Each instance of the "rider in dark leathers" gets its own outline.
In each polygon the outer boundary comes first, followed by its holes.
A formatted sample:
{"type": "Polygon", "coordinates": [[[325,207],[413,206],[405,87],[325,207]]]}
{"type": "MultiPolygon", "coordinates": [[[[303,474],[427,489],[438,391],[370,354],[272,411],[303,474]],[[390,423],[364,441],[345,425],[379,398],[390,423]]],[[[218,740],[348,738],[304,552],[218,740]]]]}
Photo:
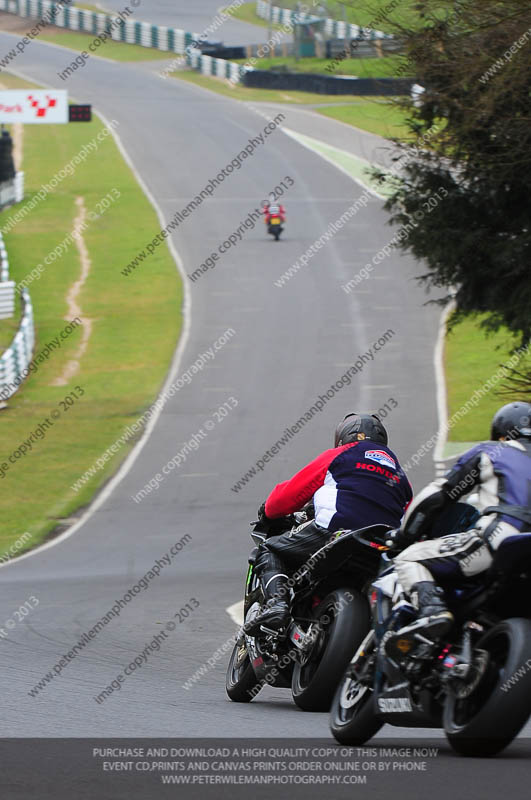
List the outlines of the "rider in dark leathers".
{"type": "Polygon", "coordinates": [[[404,549],[394,561],[399,582],[419,612],[416,622],[403,628],[387,640],[385,648],[390,656],[397,655],[396,642],[407,637],[410,630],[421,633],[435,643],[447,633],[453,622],[453,617],[446,604],[444,591],[438,584],[458,585],[463,578],[477,575],[488,570],[501,543],[523,532],[531,532],[531,403],[515,402],[503,406],[493,417],[491,435],[492,441],[479,444],[463,455],[444,478],[436,480],[419,493],[408,509],[397,538],[398,543],[412,542],[428,535],[437,518],[444,510],[474,489],[478,492],[476,506],[481,515],[472,530],[436,539],[420,541],[404,549]]]}
{"type": "Polygon", "coordinates": [[[346,416],[336,429],[333,449],[325,451],[288,481],[277,485],[259,511],[259,518],[269,537],[260,548],[255,565],[266,601],[265,609],[249,624],[248,632],[257,631],[261,624],[275,630],[285,627],[289,621],[288,588],[289,573],[298,568],[330,540],[330,533],[382,523],[397,527],[412,496],[411,487],[395,455],[387,446],[387,433],[379,418],[373,415],[353,413],[346,416]],[[271,535],[279,532],[279,521],[284,531],[290,525],[284,518],[305,506],[313,498],[315,519],[280,535],[271,535]]]}

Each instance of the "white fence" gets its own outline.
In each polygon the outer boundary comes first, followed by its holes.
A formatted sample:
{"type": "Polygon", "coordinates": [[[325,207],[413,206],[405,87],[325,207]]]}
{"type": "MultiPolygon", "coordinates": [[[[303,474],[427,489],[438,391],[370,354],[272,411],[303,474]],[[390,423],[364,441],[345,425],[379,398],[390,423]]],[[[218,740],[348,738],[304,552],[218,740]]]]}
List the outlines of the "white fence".
{"type": "Polygon", "coordinates": [[[5,401],[17,391],[27,372],[27,368],[31,360],[35,341],[34,320],[32,303],[28,292],[25,288],[22,292],[22,318],[20,326],[11,345],[0,358],[0,401],[5,401]]]}
{"type": "Polygon", "coordinates": [[[3,237],[0,231],[0,282],[9,281],[9,263],[7,253],[4,242],[3,237]]]}
{"type": "Polygon", "coordinates": [[[5,281],[0,282],[0,320],[13,317],[15,310],[15,287],[16,285],[14,281],[5,280],[5,281]]]}
{"type": "MultiPolygon", "coordinates": [[[[22,308],[22,316],[21,323],[11,345],[0,357],[0,402],[5,401],[16,392],[26,373],[26,369],[31,359],[35,341],[34,318],[32,304],[28,290],[24,288],[21,294],[22,308]]],[[[15,312],[15,281],[9,281],[9,264],[2,235],[0,232],[0,319],[11,318],[15,312]]]]}
{"type": "Polygon", "coordinates": [[[0,183],[0,210],[6,207],[22,201],[24,194],[24,172],[17,172],[14,178],[0,183]]]}
{"type": "Polygon", "coordinates": [[[201,54],[200,50],[194,49],[186,55],[186,63],[193,68],[208,76],[212,76],[229,79],[231,82],[236,83],[240,82],[241,76],[245,71],[244,67],[236,63],[228,61],[224,59],[216,58],[201,54]]]}
{"type": "Polygon", "coordinates": [[[205,74],[228,78],[233,82],[239,82],[243,69],[235,63],[202,55],[193,45],[200,39],[200,34],[187,32],[180,29],[166,27],[120,17],[116,14],[97,13],[73,6],[61,5],[50,0],[0,0],[0,10],[26,17],[41,19],[52,22],[59,27],[92,34],[96,37],[105,33],[113,40],[127,44],[133,44],[184,55],[187,65],[205,74]]]}
{"type": "MultiPolygon", "coordinates": [[[[199,36],[182,30],[128,19],[128,14],[124,11],[121,18],[118,14],[99,13],[49,0],[0,0],[0,10],[26,17],[41,19],[59,27],[80,31],[98,36],[104,32],[114,40],[184,55],[187,47],[199,36]]],[[[124,9],[129,7],[124,0],[124,9]]]]}
{"type": "MultiPolygon", "coordinates": [[[[329,18],[327,18],[325,24],[325,33],[329,36],[335,38],[363,38],[367,40],[372,41],[379,39],[393,39],[392,35],[368,28],[361,27],[357,25],[329,18]]],[[[295,19],[302,22],[316,19],[315,14],[309,14],[297,13],[290,9],[272,6],[272,19],[273,23],[291,25],[295,19]]],[[[268,21],[270,17],[270,6],[268,0],[257,0],[256,5],[256,15],[268,21]]]]}

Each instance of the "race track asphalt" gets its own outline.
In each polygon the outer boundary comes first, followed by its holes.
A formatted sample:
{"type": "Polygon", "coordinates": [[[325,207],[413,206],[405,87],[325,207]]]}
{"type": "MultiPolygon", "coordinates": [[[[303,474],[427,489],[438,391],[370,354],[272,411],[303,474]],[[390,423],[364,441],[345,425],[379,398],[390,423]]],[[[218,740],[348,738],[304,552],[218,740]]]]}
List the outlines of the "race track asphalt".
{"type": "MultiPolygon", "coordinates": [[[[198,267],[285,175],[295,182],[284,198],[289,218],[283,240],[276,245],[259,225],[190,288],[191,296],[190,334],[177,374],[181,374],[230,327],[235,333],[212,361],[167,403],[141,455],[105,502],[72,537],[50,549],[1,569],[2,605],[6,614],[34,594],[41,602],[28,619],[0,643],[3,677],[3,735],[12,737],[171,736],[328,736],[327,715],[299,712],[285,690],[268,690],[249,706],[230,704],[224,693],[225,655],[188,691],[182,685],[232,636],[235,626],[224,609],[241,599],[249,546],[248,525],[269,490],[330,444],[337,418],[350,409],[378,409],[392,397],[398,406],[387,416],[391,445],[404,461],[437,430],[433,354],[440,314],[414,280],[422,266],[393,252],[348,296],[341,288],[392,236],[381,201],[373,197],[329,243],[281,289],[273,283],[364,191],[348,177],[277,129],[171,236],[188,274],[198,267]],[[395,332],[371,362],[238,494],[230,489],[258,458],[387,330],[395,332]],[[86,646],[82,653],[34,697],[28,693],[57,662],[170,547],[188,533],[192,538],[170,565],[86,646]],[[131,499],[232,396],[239,405],[216,424],[185,463],[139,504],[131,499]],[[158,651],[101,705],[93,700],[193,597],[200,606],[167,637],[158,651]]],[[[169,222],[267,123],[257,110],[178,81],[162,81],[140,67],[91,59],[86,68],[73,75],[68,86],[73,96],[119,122],[118,133],[135,166],[169,222]]],[[[70,54],[63,50],[36,43],[17,60],[17,67],[34,80],[54,85],[70,54]]],[[[429,455],[410,474],[417,489],[434,476],[429,455]]],[[[124,293],[133,281],[149,287],[148,260],[124,281],[124,293]]],[[[1,51],[11,47],[13,38],[0,33],[1,51]]]]}

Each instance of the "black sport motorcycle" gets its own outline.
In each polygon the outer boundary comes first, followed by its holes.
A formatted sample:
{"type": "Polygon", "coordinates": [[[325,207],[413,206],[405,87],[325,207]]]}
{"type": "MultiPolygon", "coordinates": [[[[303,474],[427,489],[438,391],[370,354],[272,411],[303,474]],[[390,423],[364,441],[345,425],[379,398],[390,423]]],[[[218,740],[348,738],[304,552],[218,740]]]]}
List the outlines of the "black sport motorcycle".
{"type": "MultiPolygon", "coordinates": [[[[339,531],[291,577],[290,608],[292,620],[286,631],[277,632],[262,625],[258,634],[250,635],[243,628],[259,614],[265,600],[254,568],[258,547],[251,552],[245,588],[244,611],[245,624],[238,633],[227,671],[226,690],[230,699],[236,702],[250,702],[265,685],[292,689],[293,700],[302,709],[308,711],[328,711],[337,685],[356,648],[366,635],[370,625],[370,613],[366,592],[371,580],[377,575],[383,547],[374,541],[375,536],[384,536],[390,526],[371,526],[357,531],[339,531]]],[[[257,546],[267,538],[259,523],[253,523],[254,529],[251,536],[257,546]]],[[[285,520],[284,530],[307,519],[306,514],[299,513],[285,520]]]]}
{"type": "Polygon", "coordinates": [[[404,727],[442,727],[451,746],[457,753],[468,756],[492,756],[502,751],[519,733],[531,714],[531,533],[522,533],[503,542],[497,551],[491,571],[456,587],[445,587],[448,603],[456,621],[443,645],[434,645],[419,633],[396,641],[390,654],[385,648],[386,641],[392,634],[415,619],[415,612],[403,593],[392,568],[385,571],[372,585],[370,599],[374,625],[359,647],[336,691],[331,708],[331,729],[336,740],[343,744],[360,746],[373,737],[384,723],[404,727]]]}

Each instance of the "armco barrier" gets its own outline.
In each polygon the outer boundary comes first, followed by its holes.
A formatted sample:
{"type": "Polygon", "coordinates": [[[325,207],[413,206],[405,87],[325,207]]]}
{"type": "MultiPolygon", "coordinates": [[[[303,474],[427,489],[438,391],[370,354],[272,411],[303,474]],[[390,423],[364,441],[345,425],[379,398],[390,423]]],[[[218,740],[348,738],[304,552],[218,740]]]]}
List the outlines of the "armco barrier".
{"type": "Polygon", "coordinates": [[[238,64],[218,58],[202,55],[199,50],[194,49],[186,54],[186,64],[208,76],[213,76],[228,79],[235,83],[240,82],[245,71],[244,67],[238,64]]]}
{"type": "MultiPolygon", "coordinates": [[[[200,34],[120,17],[116,14],[94,12],[71,5],[60,5],[50,0],[0,0],[0,10],[20,16],[53,21],[55,26],[92,34],[96,37],[104,33],[112,39],[127,44],[134,44],[159,50],[184,55],[186,64],[205,75],[225,78],[234,83],[240,82],[247,72],[243,66],[227,60],[204,55],[194,45],[201,39],[200,34]]],[[[325,31],[330,36],[356,38],[374,42],[394,39],[391,35],[335,20],[327,19],[325,31]]],[[[291,25],[296,12],[273,6],[273,21],[282,24],[291,25]]],[[[257,14],[267,20],[269,13],[269,3],[257,0],[257,14]]],[[[247,58],[263,46],[255,45],[247,48],[247,58]]],[[[316,19],[311,15],[299,15],[298,19],[316,19]]]]}
{"type": "MultiPolygon", "coordinates": [[[[391,39],[394,37],[381,31],[361,27],[357,25],[327,18],[325,24],[325,33],[331,37],[340,38],[363,38],[370,41],[386,39],[391,39]]],[[[273,6],[272,11],[272,19],[273,23],[283,25],[292,25],[294,18],[301,22],[311,18],[315,19],[315,14],[301,13],[297,14],[294,10],[273,6]]],[[[268,21],[270,17],[270,6],[268,0],[257,0],[256,5],[256,15],[268,21]]]]}
{"type": "Polygon", "coordinates": [[[0,358],[0,402],[6,400],[16,392],[22,382],[24,375],[32,356],[35,339],[33,309],[29,293],[26,288],[21,293],[22,301],[22,318],[20,326],[11,345],[0,358]]]}
{"type": "Polygon", "coordinates": [[[297,73],[254,70],[245,73],[241,81],[245,86],[255,88],[265,88],[281,90],[296,90],[321,94],[338,95],[350,95],[373,96],[383,95],[387,96],[409,94],[415,79],[372,78],[348,78],[328,76],[320,74],[297,73]]]}
{"type": "Polygon", "coordinates": [[[9,263],[7,253],[4,242],[2,233],[0,231],[0,282],[4,282],[9,280],[9,263]]]}
{"type": "Polygon", "coordinates": [[[6,280],[0,282],[0,320],[4,319],[13,318],[15,311],[15,282],[13,281],[6,280]]]}
{"type": "MultiPolygon", "coordinates": [[[[50,0],[0,0],[0,10],[26,17],[48,20],[55,26],[97,35],[105,33],[115,41],[147,47],[184,55],[187,47],[197,40],[198,35],[181,30],[128,19],[126,14],[122,12],[123,19],[117,14],[95,12],[69,5],[60,5],[50,0]]],[[[124,0],[124,9],[128,5],[124,0]]]]}
{"type": "Polygon", "coordinates": [[[185,56],[187,65],[207,75],[229,78],[233,82],[239,82],[244,70],[237,64],[203,55],[193,46],[200,40],[200,34],[187,32],[183,30],[155,25],[145,22],[119,18],[117,14],[99,13],[72,6],[61,6],[50,0],[0,0],[0,10],[26,17],[49,20],[53,20],[55,26],[97,35],[105,33],[112,39],[127,44],[134,44],[185,56]]]}

